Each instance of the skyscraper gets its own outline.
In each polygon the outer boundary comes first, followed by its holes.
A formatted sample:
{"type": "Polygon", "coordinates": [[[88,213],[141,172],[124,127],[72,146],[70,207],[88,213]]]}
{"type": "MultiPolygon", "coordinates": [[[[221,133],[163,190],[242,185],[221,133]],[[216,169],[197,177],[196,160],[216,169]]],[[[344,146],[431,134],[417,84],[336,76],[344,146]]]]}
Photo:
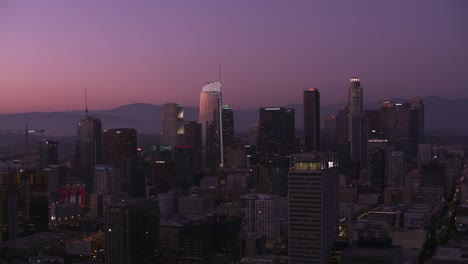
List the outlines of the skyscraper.
{"type": "Polygon", "coordinates": [[[81,120],[77,127],[76,157],[77,161],[77,166],[80,172],[80,179],[87,185],[92,193],[93,187],[92,189],[93,183],[92,177],[94,170],[94,165],[102,163],[102,125],[101,120],[95,117],[87,116],[81,120]]]}
{"type": "Polygon", "coordinates": [[[223,151],[221,151],[223,144],[222,134],[221,109],[222,101],[221,86],[221,82],[213,82],[205,85],[200,96],[199,122],[202,124],[202,138],[203,160],[204,167],[211,171],[215,171],[217,167],[222,166],[223,158],[223,151]]]}
{"type": "Polygon", "coordinates": [[[362,163],[366,164],[366,158],[367,150],[366,152],[367,140],[367,120],[365,115],[363,111],[363,89],[360,82],[360,78],[350,78],[350,85],[348,91],[348,135],[350,143],[350,155],[352,160],[362,163]]]}
{"type": "Polygon", "coordinates": [[[392,151],[389,156],[388,161],[388,171],[387,175],[388,179],[387,186],[390,188],[406,188],[406,160],[404,152],[400,151],[392,151]]]}
{"type": "Polygon", "coordinates": [[[304,136],[305,150],[306,152],[311,151],[320,151],[320,94],[318,89],[312,88],[311,89],[304,91],[303,97],[304,117],[304,130],[305,138],[304,136]]]}
{"type": "Polygon", "coordinates": [[[172,147],[180,145],[183,145],[184,133],[184,112],[182,104],[172,103],[166,103],[163,108],[162,124],[162,128],[160,140],[160,145],[171,145],[172,147]]]}
{"type": "Polygon", "coordinates": [[[234,128],[234,117],[232,109],[230,105],[226,104],[225,103],[222,107],[222,119],[223,143],[224,147],[227,147],[233,145],[235,140],[234,133],[235,133],[234,128]]]}
{"type": "Polygon", "coordinates": [[[309,152],[292,156],[288,180],[289,206],[289,211],[288,215],[289,223],[289,239],[288,246],[289,264],[315,263],[320,264],[329,263],[330,251],[338,234],[338,213],[339,209],[338,194],[338,171],[332,159],[324,155],[309,152]]]}
{"type": "Polygon", "coordinates": [[[131,157],[135,157],[137,153],[137,132],[135,129],[127,128],[118,128],[112,129],[104,130],[103,135],[103,162],[106,163],[111,164],[118,167],[122,161],[126,158],[131,157]]]}
{"type": "Polygon", "coordinates": [[[155,238],[159,219],[159,209],[157,200],[138,199],[111,205],[105,208],[104,218],[105,230],[105,238],[106,250],[105,263],[116,264],[147,263],[154,254],[156,249],[154,236],[155,238]]]}
{"type": "Polygon", "coordinates": [[[398,103],[391,101],[381,101],[381,122],[384,136],[388,139],[391,144],[395,145],[396,149],[403,151],[408,159],[415,159],[417,156],[417,146],[424,142],[424,106],[422,101],[418,98],[415,98],[402,103],[398,103]]]}
{"type": "Polygon", "coordinates": [[[51,165],[58,165],[58,143],[57,141],[49,140],[45,140],[40,142],[39,149],[39,165],[40,169],[44,169],[49,167],[51,165]]]}
{"type": "Polygon", "coordinates": [[[277,154],[282,155],[287,155],[295,153],[295,113],[294,109],[279,107],[265,107],[260,109],[260,120],[257,143],[258,147],[258,152],[269,155],[273,155],[277,154]]]}
{"type": "Polygon", "coordinates": [[[360,82],[360,78],[354,77],[350,79],[350,85],[348,91],[348,110],[349,114],[361,114],[363,111],[363,89],[360,82]]]}

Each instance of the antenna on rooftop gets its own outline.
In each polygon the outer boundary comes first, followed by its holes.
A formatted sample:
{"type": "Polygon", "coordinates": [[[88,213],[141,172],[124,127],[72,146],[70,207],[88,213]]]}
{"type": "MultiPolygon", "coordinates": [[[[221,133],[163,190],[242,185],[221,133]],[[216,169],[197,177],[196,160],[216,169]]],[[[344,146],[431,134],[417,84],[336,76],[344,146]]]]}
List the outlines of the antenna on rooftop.
{"type": "Polygon", "coordinates": [[[219,82],[221,83],[222,72],[221,65],[220,63],[219,68],[219,82]]]}
{"type": "Polygon", "coordinates": [[[87,119],[88,116],[88,109],[87,94],[87,88],[85,88],[85,113],[87,119]]]}

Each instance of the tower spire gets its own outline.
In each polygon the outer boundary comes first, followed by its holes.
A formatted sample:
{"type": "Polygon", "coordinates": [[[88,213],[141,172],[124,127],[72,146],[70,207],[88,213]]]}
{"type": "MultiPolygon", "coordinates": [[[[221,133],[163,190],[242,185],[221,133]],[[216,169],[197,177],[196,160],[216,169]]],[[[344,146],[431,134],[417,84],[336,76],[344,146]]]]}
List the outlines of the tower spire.
{"type": "Polygon", "coordinates": [[[219,66],[219,82],[221,83],[222,72],[221,63],[219,66]]]}
{"type": "Polygon", "coordinates": [[[85,88],[85,115],[87,119],[88,116],[88,109],[87,94],[87,88],[85,88]]]}

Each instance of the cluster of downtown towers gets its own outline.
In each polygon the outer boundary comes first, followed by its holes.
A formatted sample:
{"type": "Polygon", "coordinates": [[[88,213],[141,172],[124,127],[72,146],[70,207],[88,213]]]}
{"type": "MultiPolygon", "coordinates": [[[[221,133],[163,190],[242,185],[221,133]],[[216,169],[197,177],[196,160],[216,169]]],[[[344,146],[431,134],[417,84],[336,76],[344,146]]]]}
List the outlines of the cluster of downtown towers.
{"type": "MultiPolygon", "coordinates": [[[[303,92],[304,129],[302,138],[296,135],[295,109],[283,107],[261,107],[259,123],[250,125],[248,142],[235,136],[233,111],[229,105],[222,103],[221,82],[210,83],[204,86],[200,97],[199,122],[184,120],[183,105],[175,103],[164,104],[162,116],[162,129],[157,147],[153,151],[171,153],[173,159],[190,162],[192,175],[177,178],[183,188],[189,188],[196,184],[192,173],[198,173],[204,176],[217,176],[220,170],[228,168],[244,168],[264,162],[276,162],[287,159],[290,172],[286,181],[289,204],[289,263],[325,263],[338,229],[338,181],[337,164],[344,165],[340,170],[357,178],[361,169],[369,169],[371,189],[381,193],[385,187],[399,187],[404,181],[396,176],[385,175],[382,165],[385,148],[392,145],[392,155],[397,155],[400,159],[411,160],[417,156],[417,145],[424,142],[424,105],[418,97],[402,103],[383,101],[379,110],[363,110],[363,89],[359,78],[351,78],[348,90],[348,105],[335,115],[327,117],[322,128],[320,113],[320,91],[314,87],[303,92]],[[322,186],[318,190],[311,186],[322,186]],[[314,192],[319,195],[307,195],[314,192]],[[296,212],[304,208],[302,213],[296,212]]],[[[95,193],[101,188],[93,177],[97,164],[118,164],[124,157],[137,156],[137,132],[133,129],[110,129],[102,132],[101,120],[88,116],[78,124],[76,151],[76,163],[90,192],[95,193]]],[[[136,182],[121,176],[117,183],[107,184],[107,188],[128,192],[133,196],[148,196],[146,184],[157,185],[152,179],[136,182]]]]}

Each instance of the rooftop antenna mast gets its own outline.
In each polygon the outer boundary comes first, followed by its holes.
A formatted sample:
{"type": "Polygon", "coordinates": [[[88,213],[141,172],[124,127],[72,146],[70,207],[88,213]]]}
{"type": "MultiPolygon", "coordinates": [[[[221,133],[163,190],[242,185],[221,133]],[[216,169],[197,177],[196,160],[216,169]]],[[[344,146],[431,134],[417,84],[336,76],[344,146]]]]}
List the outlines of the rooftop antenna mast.
{"type": "Polygon", "coordinates": [[[221,63],[219,66],[219,82],[221,83],[222,72],[221,63]]]}
{"type": "Polygon", "coordinates": [[[87,119],[88,116],[88,109],[87,94],[87,88],[85,88],[85,115],[87,119]]]}
{"type": "Polygon", "coordinates": [[[224,157],[223,134],[222,115],[222,100],[221,85],[222,87],[221,80],[221,63],[219,66],[219,79],[220,87],[218,100],[219,118],[219,122],[218,120],[219,126],[219,134],[220,142],[219,140],[220,146],[220,168],[223,168],[224,166],[224,157]]]}

